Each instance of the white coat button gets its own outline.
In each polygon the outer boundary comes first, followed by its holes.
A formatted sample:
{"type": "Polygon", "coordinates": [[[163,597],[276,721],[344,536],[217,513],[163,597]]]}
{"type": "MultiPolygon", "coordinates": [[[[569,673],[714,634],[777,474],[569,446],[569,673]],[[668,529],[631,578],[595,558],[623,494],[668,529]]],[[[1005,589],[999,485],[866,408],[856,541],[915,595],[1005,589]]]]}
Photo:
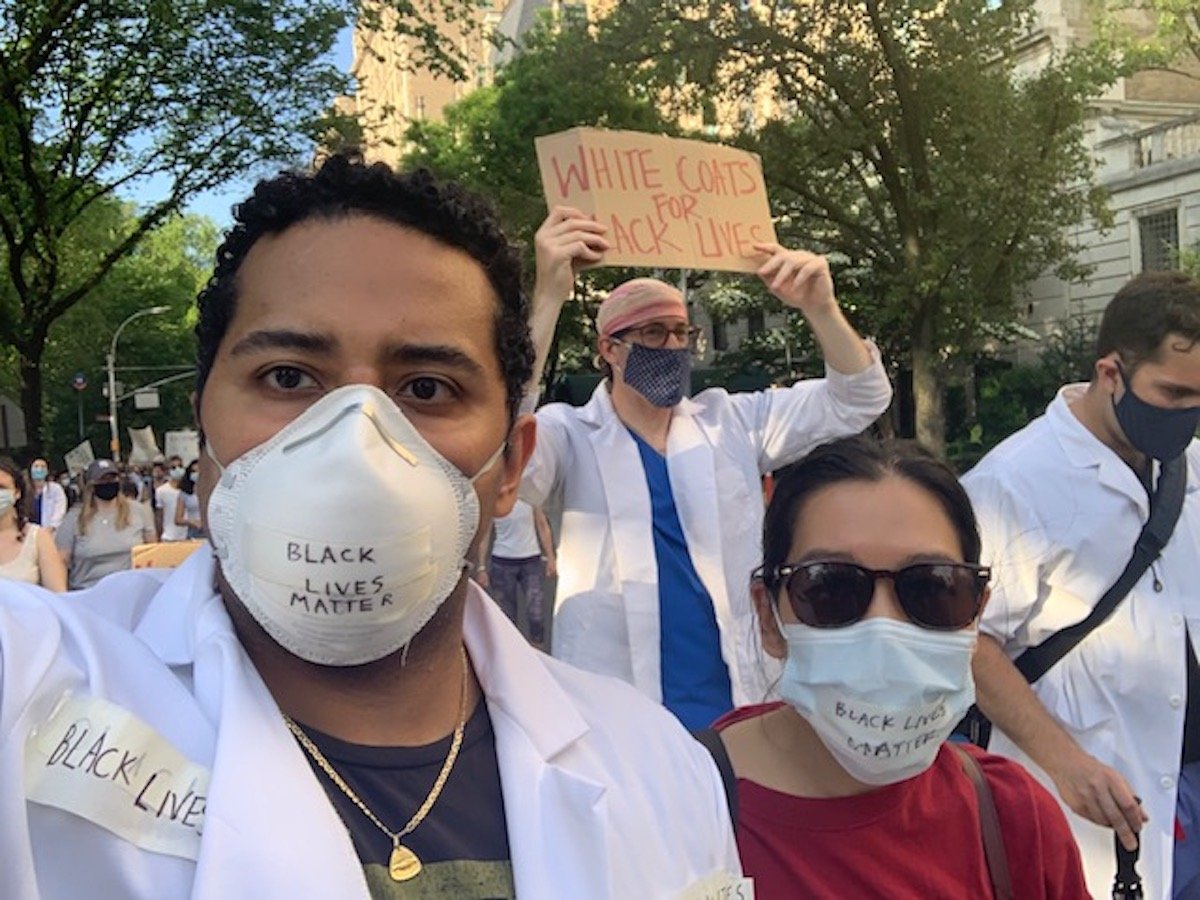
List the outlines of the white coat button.
{"type": "Polygon", "coordinates": [[[1170,789],[1174,787],[1174,779],[1169,776],[1163,776],[1160,780],[1160,785],[1165,789],[1170,789]]]}
{"type": "Polygon", "coordinates": [[[1172,695],[1169,699],[1170,706],[1174,708],[1179,708],[1182,704],[1182,700],[1181,696],[1177,695],[1172,695]]]}
{"type": "Polygon", "coordinates": [[[1176,613],[1171,616],[1170,620],[1172,625],[1179,626],[1183,624],[1183,618],[1180,614],[1176,613]]]}

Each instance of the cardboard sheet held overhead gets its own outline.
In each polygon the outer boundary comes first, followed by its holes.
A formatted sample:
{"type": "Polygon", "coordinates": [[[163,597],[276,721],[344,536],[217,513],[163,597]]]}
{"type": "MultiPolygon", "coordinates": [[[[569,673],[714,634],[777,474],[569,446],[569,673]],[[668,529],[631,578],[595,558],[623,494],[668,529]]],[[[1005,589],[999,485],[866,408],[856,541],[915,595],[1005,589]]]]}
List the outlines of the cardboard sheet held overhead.
{"type": "Polygon", "coordinates": [[[776,241],[760,160],[755,154],[717,144],[628,131],[579,128],[535,139],[535,143],[547,206],[569,205],[593,216],[608,228],[606,237],[612,246],[602,264],[754,272],[767,258],[751,249],[754,243],[776,241]]]}

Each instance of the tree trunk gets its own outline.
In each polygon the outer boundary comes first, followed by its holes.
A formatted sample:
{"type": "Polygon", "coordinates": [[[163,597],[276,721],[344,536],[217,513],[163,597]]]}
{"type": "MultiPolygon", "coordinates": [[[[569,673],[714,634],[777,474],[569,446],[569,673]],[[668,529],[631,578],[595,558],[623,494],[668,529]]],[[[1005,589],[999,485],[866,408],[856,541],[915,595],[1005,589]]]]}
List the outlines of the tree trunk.
{"type": "Polygon", "coordinates": [[[935,344],[932,323],[928,317],[920,316],[917,321],[913,336],[912,361],[912,385],[914,405],[915,435],[918,441],[940,456],[944,454],[945,434],[944,401],[943,386],[939,377],[941,367],[935,344]]]}
{"type": "Polygon", "coordinates": [[[34,337],[28,342],[17,346],[21,381],[20,400],[25,422],[27,441],[26,449],[31,459],[44,455],[43,434],[43,383],[41,363],[46,341],[34,337]]]}

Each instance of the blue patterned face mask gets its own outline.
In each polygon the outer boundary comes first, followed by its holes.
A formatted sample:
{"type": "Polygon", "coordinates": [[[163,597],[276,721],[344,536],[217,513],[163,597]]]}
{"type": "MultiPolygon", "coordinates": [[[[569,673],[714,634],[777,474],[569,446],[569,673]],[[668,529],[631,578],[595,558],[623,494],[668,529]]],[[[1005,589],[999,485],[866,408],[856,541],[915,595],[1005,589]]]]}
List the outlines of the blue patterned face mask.
{"type": "Polygon", "coordinates": [[[633,342],[621,342],[630,348],[622,374],[625,383],[644,397],[654,406],[662,408],[673,407],[683,399],[690,382],[692,351],[686,347],[672,349],[664,348],[653,349],[633,342]]]}

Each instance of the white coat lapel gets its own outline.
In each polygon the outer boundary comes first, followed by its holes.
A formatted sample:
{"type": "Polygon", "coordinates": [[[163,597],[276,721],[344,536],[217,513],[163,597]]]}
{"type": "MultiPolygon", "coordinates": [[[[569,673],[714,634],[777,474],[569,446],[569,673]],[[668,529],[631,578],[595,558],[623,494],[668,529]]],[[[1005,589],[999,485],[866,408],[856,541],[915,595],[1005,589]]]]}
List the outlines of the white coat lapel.
{"type": "Polygon", "coordinates": [[[725,582],[721,541],[722,530],[715,520],[720,516],[713,450],[695,419],[688,411],[691,401],[685,400],[677,409],[671,421],[667,449],[668,465],[673,495],[693,565],[710,596],[718,613],[718,621],[730,619],[729,600],[725,582]]]}
{"type": "Polygon", "coordinates": [[[221,693],[221,719],[203,841],[193,897],[217,900],[237,896],[260,898],[310,896],[315,897],[368,898],[363,871],[347,832],[300,749],[284,725],[278,708],[234,635],[215,636],[198,647],[195,674],[198,694],[202,686],[221,693]]]}
{"type": "Polygon", "coordinates": [[[220,598],[214,593],[211,552],[204,547],[169,580],[137,631],[169,666],[192,666],[193,693],[217,733],[203,832],[192,897],[224,900],[231,897],[272,898],[313,897],[368,898],[365,878],[349,836],[299,748],[284,725],[276,704],[238,641],[220,598]]]}
{"type": "Polygon", "coordinates": [[[582,759],[573,752],[574,744],[590,730],[558,683],[546,672],[544,663],[482,592],[472,586],[465,610],[464,634],[474,668],[485,695],[494,729],[516,892],[524,900],[558,900],[562,898],[608,898],[613,896],[608,874],[609,846],[606,786],[588,775],[582,759]]]}
{"type": "Polygon", "coordinates": [[[634,685],[645,694],[658,699],[661,692],[661,682],[658,635],[660,626],[656,563],[654,553],[651,501],[644,470],[636,443],[612,406],[603,383],[589,404],[589,418],[598,424],[588,435],[599,469],[609,517],[619,588],[623,595],[634,685]]]}

